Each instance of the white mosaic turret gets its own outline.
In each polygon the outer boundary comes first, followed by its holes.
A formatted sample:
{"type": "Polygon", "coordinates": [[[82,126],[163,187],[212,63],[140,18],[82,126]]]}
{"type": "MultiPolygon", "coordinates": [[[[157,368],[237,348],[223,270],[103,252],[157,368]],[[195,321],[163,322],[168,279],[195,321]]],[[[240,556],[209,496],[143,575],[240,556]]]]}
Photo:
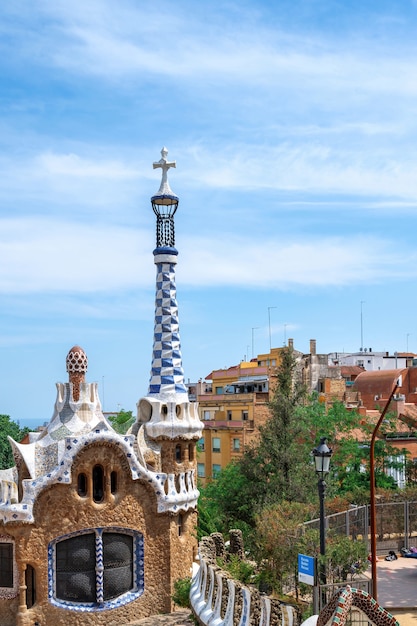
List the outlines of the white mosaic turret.
{"type": "Polygon", "coordinates": [[[153,168],[162,168],[162,180],[158,193],[151,198],[153,210],[156,216],[156,247],[153,253],[157,271],[156,278],[155,316],[152,361],[148,395],[138,402],[138,422],[145,424],[145,432],[151,439],[168,438],[198,439],[201,435],[203,424],[199,421],[197,404],[189,401],[183,370],[176,294],[175,271],[178,253],[175,247],[174,215],[178,207],[179,198],[171,191],[167,176],[168,170],[177,164],[167,160],[168,150],[164,147],[161,151],[161,159],[153,164],[153,168]]]}

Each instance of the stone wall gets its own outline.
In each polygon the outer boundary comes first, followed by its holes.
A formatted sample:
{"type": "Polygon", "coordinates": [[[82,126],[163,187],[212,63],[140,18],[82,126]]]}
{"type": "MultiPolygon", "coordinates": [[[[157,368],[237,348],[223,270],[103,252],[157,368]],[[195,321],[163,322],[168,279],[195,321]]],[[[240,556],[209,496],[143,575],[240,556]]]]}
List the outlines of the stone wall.
{"type": "Polygon", "coordinates": [[[157,506],[155,492],[144,480],[132,481],[129,466],[123,453],[114,446],[102,444],[86,446],[74,461],[74,467],[71,484],[54,484],[42,491],[35,502],[34,510],[35,524],[11,524],[1,527],[1,533],[14,541],[17,569],[20,573],[19,588],[13,600],[0,599],[0,626],[32,626],[37,622],[43,626],[50,623],[56,626],[117,626],[154,614],[171,612],[172,606],[172,585],[176,579],[189,577],[193,560],[197,549],[197,542],[194,536],[196,512],[191,510],[177,514],[156,512],[157,506]],[[99,519],[100,528],[130,529],[143,535],[144,552],[143,569],[143,593],[132,601],[108,610],[78,611],[52,605],[49,597],[51,568],[47,558],[49,547],[54,540],[75,533],[97,528],[99,519]],[[77,488],[77,478],[79,470],[88,474],[96,463],[105,468],[107,477],[112,469],[117,469],[117,491],[113,495],[108,488],[102,502],[96,503],[89,497],[80,497],[77,488]],[[26,608],[25,570],[27,565],[32,566],[36,574],[36,601],[32,608],[26,608]]]}

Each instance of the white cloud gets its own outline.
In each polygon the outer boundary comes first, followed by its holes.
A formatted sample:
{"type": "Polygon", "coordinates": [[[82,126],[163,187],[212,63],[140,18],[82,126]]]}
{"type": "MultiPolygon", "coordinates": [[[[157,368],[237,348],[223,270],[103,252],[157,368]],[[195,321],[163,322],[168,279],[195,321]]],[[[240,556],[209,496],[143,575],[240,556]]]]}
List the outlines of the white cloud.
{"type": "MultiPolygon", "coordinates": [[[[394,198],[417,202],[417,153],[414,149],[409,151],[407,160],[395,155],[384,154],[382,150],[378,156],[355,151],[348,146],[337,149],[335,145],[318,140],[310,143],[300,143],[296,145],[288,141],[275,146],[235,144],[215,153],[213,147],[207,148],[200,146],[192,151],[194,162],[187,160],[187,177],[197,185],[204,185],[217,189],[257,190],[267,196],[268,190],[319,193],[325,196],[336,193],[348,196],[364,196],[390,200],[394,198]]],[[[362,203],[358,208],[363,209],[362,203]]],[[[400,201],[397,208],[401,208],[400,201]]]]}
{"type": "MultiPolygon", "coordinates": [[[[195,285],[220,286],[235,285],[247,288],[264,288],[273,286],[282,290],[303,285],[322,286],[376,282],[385,278],[416,277],[415,253],[403,249],[400,256],[388,243],[375,238],[353,237],[315,237],[308,241],[302,239],[283,242],[273,239],[265,240],[224,235],[214,240],[201,237],[182,238],[178,269],[182,285],[195,285]]],[[[154,274],[150,233],[121,227],[53,221],[44,219],[0,220],[0,293],[7,294],[62,293],[71,294],[120,293],[130,289],[153,288],[154,274]]],[[[87,317],[95,314],[87,300],[80,305],[87,317]]]]}
{"type": "Polygon", "coordinates": [[[34,160],[34,165],[39,176],[46,175],[54,178],[58,176],[65,177],[78,178],[103,179],[107,180],[112,179],[119,180],[139,178],[139,171],[125,164],[115,160],[111,161],[103,159],[94,161],[76,154],[59,154],[48,152],[36,156],[34,160]]]}
{"type": "Polygon", "coordinates": [[[82,224],[40,218],[40,219],[0,220],[0,291],[8,294],[49,292],[82,293],[120,291],[136,286],[150,286],[153,277],[149,271],[149,259],[146,253],[152,238],[150,234],[132,229],[99,224],[82,224]]]}
{"type": "Polygon", "coordinates": [[[276,239],[263,240],[248,238],[236,238],[230,237],[218,237],[216,241],[197,237],[193,242],[186,242],[181,251],[181,281],[195,285],[220,286],[239,285],[243,287],[288,289],[300,286],[314,286],[321,287],[373,283],[389,278],[409,278],[417,275],[415,264],[416,255],[414,251],[402,249],[400,254],[395,246],[378,238],[355,236],[345,237],[313,237],[308,241],[301,239],[292,241],[276,239]]]}

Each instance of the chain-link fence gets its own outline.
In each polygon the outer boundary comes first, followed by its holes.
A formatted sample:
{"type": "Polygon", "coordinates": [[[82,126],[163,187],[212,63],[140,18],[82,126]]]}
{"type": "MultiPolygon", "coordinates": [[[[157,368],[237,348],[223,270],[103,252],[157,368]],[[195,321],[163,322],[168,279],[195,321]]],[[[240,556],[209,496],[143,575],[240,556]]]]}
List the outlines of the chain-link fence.
{"type": "MultiPolygon", "coordinates": [[[[400,502],[396,503],[381,503],[376,505],[376,534],[377,556],[387,555],[390,550],[398,552],[403,548],[408,549],[417,543],[417,502],[400,502]]],[[[325,523],[326,532],[334,534],[347,536],[354,540],[362,540],[366,541],[370,552],[370,505],[353,507],[346,511],[326,516],[325,523]]],[[[319,530],[320,520],[316,519],[305,523],[304,527],[319,530]]]]}

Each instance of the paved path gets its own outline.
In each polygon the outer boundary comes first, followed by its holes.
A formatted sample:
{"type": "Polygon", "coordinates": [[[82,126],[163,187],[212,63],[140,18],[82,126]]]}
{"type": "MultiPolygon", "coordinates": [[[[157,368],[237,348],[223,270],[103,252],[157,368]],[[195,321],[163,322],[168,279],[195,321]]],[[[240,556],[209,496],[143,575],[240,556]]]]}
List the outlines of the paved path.
{"type": "Polygon", "coordinates": [[[146,618],[133,622],[132,622],[127,626],[195,626],[195,623],[189,618],[190,614],[190,610],[179,610],[174,613],[163,615],[154,616],[146,618]]]}
{"type": "MultiPolygon", "coordinates": [[[[408,559],[400,556],[396,561],[390,561],[380,560],[377,564],[378,594],[378,603],[394,615],[399,622],[401,626],[417,626],[417,559],[408,559]]],[[[370,570],[366,573],[370,576],[370,570]]]]}
{"type": "Polygon", "coordinates": [[[399,556],[398,560],[389,562],[382,560],[377,562],[378,596],[378,602],[385,608],[389,610],[392,608],[401,609],[410,609],[417,610],[417,559],[410,559],[399,556]]]}

